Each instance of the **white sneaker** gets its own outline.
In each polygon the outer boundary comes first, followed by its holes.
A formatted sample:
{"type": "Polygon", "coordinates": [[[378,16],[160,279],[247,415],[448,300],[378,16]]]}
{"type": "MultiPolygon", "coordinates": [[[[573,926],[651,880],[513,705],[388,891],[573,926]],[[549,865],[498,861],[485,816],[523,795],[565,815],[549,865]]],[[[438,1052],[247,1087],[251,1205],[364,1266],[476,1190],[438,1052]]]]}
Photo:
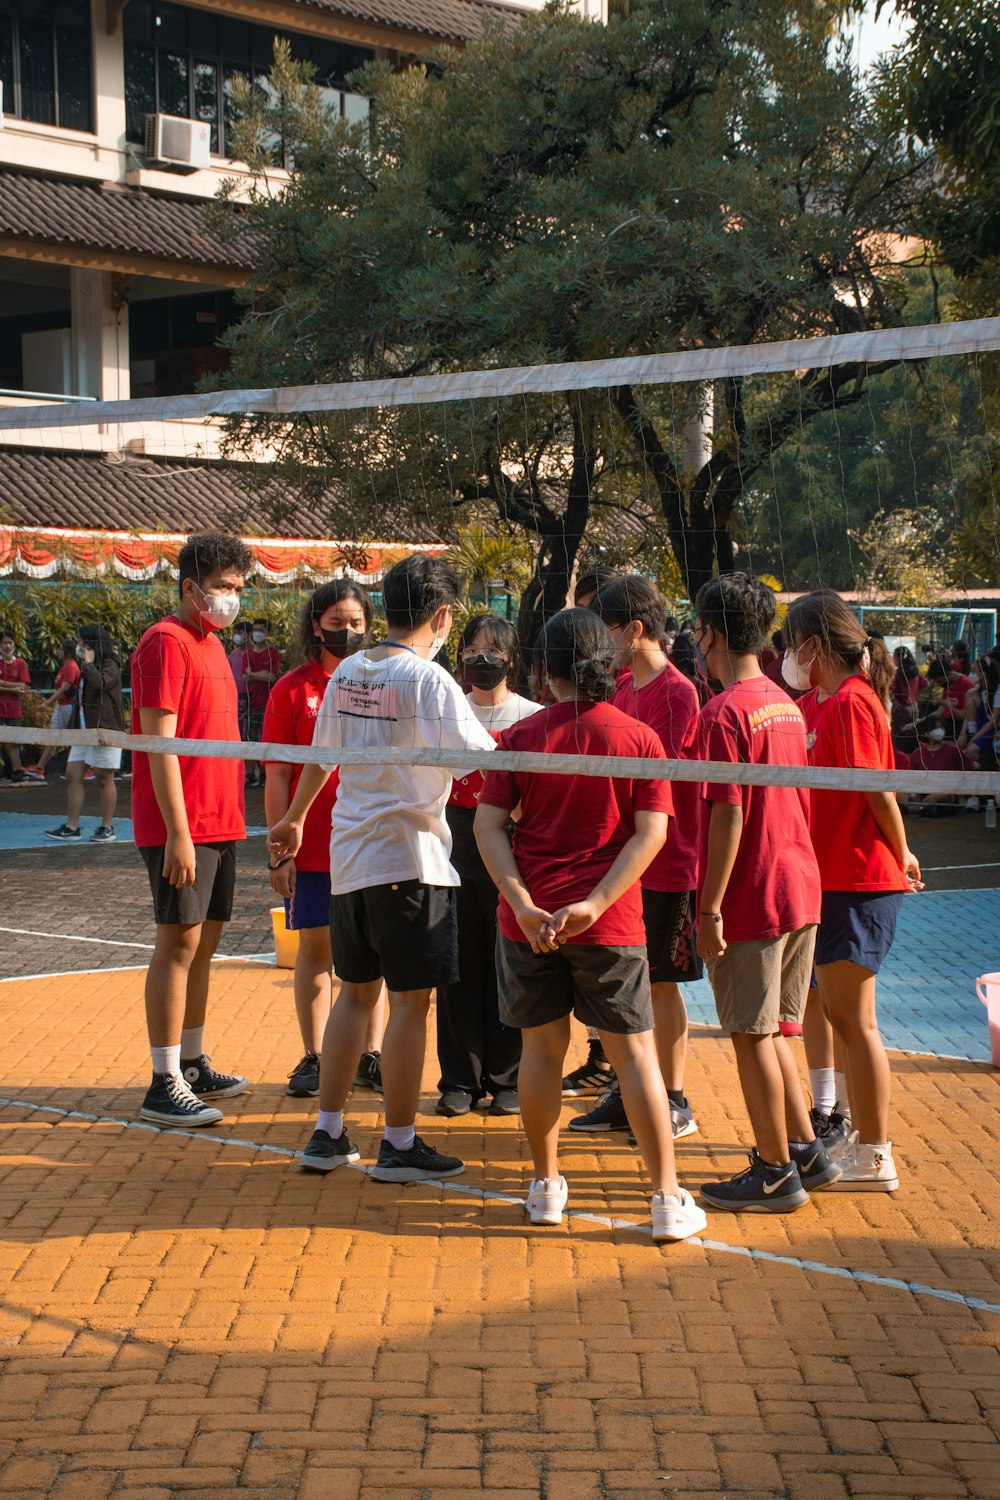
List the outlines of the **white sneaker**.
{"type": "Polygon", "coordinates": [[[654,1194],[651,1201],[652,1224],[653,1228],[652,1236],[654,1241],[679,1241],[702,1232],[707,1226],[707,1218],[705,1213],[695,1202],[689,1192],[680,1187],[678,1197],[659,1192],[654,1194]]]}
{"type": "Polygon", "coordinates": [[[850,1127],[850,1121],[847,1121],[848,1129],[847,1134],[836,1140],[831,1144],[826,1146],[827,1153],[831,1160],[843,1167],[853,1160],[855,1149],[859,1141],[859,1135],[857,1131],[850,1127]]]}
{"type": "Polygon", "coordinates": [[[698,1132],[698,1125],[693,1115],[691,1104],[687,1102],[681,1107],[670,1102],[670,1114],[673,1140],[679,1140],[698,1132]]]}
{"type": "Polygon", "coordinates": [[[531,1182],[525,1205],[531,1224],[558,1225],[562,1223],[563,1213],[568,1201],[568,1189],[565,1177],[536,1180],[531,1182]]]}
{"type": "Polygon", "coordinates": [[[898,1189],[899,1179],[891,1153],[891,1143],[887,1143],[885,1150],[875,1145],[862,1143],[855,1138],[851,1154],[839,1162],[842,1168],[842,1175],[835,1181],[827,1185],[829,1191],[852,1191],[893,1192],[898,1189]]]}

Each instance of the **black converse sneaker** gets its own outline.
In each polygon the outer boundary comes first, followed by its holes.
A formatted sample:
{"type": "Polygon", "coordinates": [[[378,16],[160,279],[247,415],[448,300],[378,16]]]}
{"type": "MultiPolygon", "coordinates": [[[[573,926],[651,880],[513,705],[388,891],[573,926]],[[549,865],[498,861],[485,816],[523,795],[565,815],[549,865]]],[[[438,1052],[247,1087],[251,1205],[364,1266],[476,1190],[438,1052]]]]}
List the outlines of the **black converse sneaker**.
{"type": "Polygon", "coordinates": [[[199,1099],[180,1075],[154,1073],[140,1111],[140,1118],[163,1126],[187,1128],[215,1125],[223,1120],[222,1112],[199,1099]]]}
{"type": "Polygon", "coordinates": [[[193,1093],[202,1097],[215,1098],[231,1097],[242,1093],[248,1089],[247,1080],[242,1076],[221,1074],[212,1069],[210,1058],[203,1053],[200,1057],[186,1060],[182,1059],[180,1064],[183,1078],[193,1093]]]}
{"type": "Polygon", "coordinates": [[[378,1181],[395,1182],[411,1182],[431,1180],[460,1175],[465,1169],[464,1161],[438,1153],[418,1136],[409,1150],[401,1150],[390,1145],[387,1140],[382,1139],[376,1164],[369,1169],[369,1175],[378,1181]]]}
{"type": "Polygon", "coordinates": [[[727,1181],[702,1184],[699,1195],[712,1206],[734,1212],[787,1212],[798,1208],[809,1202],[809,1195],[801,1181],[796,1163],[774,1165],[763,1162],[755,1147],[751,1150],[749,1169],[727,1181]]]}
{"type": "Polygon", "coordinates": [[[289,1076],[287,1093],[294,1097],[317,1097],[319,1090],[320,1058],[316,1053],[308,1052],[303,1057],[289,1076]]]}
{"type": "Polygon", "coordinates": [[[562,1079],[562,1097],[572,1098],[588,1092],[604,1092],[613,1086],[615,1076],[599,1040],[591,1039],[589,1044],[587,1061],[562,1079]]]}
{"type": "Polygon", "coordinates": [[[359,1152],[344,1130],[336,1140],[326,1130],[316,1129],[306,1147],[297,1158],[298,1164],[302,1169],[323,1172],[330,1171],[342,1165],[359,1160],[359,1152]]]}

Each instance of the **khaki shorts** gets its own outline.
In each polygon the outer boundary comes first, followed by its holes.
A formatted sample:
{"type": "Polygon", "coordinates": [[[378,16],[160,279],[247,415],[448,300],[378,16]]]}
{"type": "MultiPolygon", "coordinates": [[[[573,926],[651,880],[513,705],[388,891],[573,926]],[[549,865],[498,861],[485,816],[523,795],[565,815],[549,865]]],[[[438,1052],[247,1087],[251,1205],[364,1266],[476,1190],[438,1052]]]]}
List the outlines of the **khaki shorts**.
{"type": "Polygon", "coordinates": [[[724,1034],[773,1034],[779,1031],[779,1021],[802,1023],[812,972],[816,927],[812,925],[775,938],[730,943],[722,956],[706,961],[721,1028],[724,1034]]]}

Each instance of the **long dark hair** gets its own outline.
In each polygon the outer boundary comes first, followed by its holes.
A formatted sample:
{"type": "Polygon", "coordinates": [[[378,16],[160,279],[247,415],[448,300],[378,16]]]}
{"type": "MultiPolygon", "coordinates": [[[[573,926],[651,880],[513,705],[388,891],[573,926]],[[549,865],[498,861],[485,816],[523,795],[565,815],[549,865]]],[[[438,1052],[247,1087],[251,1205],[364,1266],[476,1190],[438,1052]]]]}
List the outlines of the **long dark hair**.
{"type": "Polygon", "coordinates": [[[486,612],[470,617],[462,630],[458,646],[458,660],[456,672],[459,681],[463,682],[461,656],[480,632],[485,634],[488,648],[505,657],[509,664],[506,680],[507,687],[512,691],[517,690],[521,656],[517,632],[511,623],[490,612],[486,612]]]}
{"type": "Polygon", "coordinates": [[[571,608],[562,611],[551,618],[545,626],[542,639],[542,655],[548,677],[573,682],[584,696],[595,702],[609,701],[614,693],[615,681],[611,670],[615,655],[614,640],[602,620],[588,609],[571,608]]]}
{"type": "Polygon", "coordinates": [[[365,635],[370,632],[374,617],[372,602],[365,590],[351,580],[341,578],[324,583],[314,590],[306,602],[301,616],[298,641],[299,651],[304,660],[317,659],[323,647],[323,642],[314,634],[313,625],[329,607],[349,599],[360,605],[365,619],[365,635]]]}
{"type": "Polygon", "coordinates": [[[802,641],[816,637],[827,655],[837,658],[853,671],[868,677],[875,692],[887,709],[890,703],[892,683],[896,670],[882,638],[869,635],[853,611],[835,591],[821,590],[804,596],[790,605],[784,627],[786,645],[795,648],[797,637],[802,641]]]}
{"type": "Polygon", "coordinates": [[[117,644],[100,624],[85,624],[78,627],[78,638],[86,646],[94,650],[95,654],[95,665],[100,665],[104,657],[111,657],[116,661],[120,661],[120,656],[117,644]]]}

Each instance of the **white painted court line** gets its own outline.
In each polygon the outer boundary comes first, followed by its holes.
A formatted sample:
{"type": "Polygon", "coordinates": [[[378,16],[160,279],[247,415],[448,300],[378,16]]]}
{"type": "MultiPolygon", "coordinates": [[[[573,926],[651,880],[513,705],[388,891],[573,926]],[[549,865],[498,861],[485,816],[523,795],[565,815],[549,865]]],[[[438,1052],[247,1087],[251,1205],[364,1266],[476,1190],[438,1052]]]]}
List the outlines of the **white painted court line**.
{"type": "MultiPolygon", "coordinates": [[[[699,1237],[684,1242],[706,1250],[741,1256],[748,1259],[848,1280],[855,1283],[906,1292],[964,1306],[971,1310],[1000,1315],[1000,1304],[925,1284],[795,1257],[778,1255],[770,1252],[699,1237]]],[[[0,1107],[15,1108],[93,1123],[108,1123],[165,1136],[212,1142],[228,1147],[243,1148],[293,1159],[300,1154],[296,1150],[200,1131],[165,1129],[149,1123],[43,1105],[0,1096],[0,1107]]],[[[406,1185],[428,1187],[457,1192],[484,1202],[502,1202],[523,1207],[525,1201],[517,1196],[470,1187],[448,1179],[406,1185]]],[[[567,1209],[566,1218],[650,1236],[652,1227],[625,1220],[567,1209]]],[[[349,1168],[369,1175],[369,1169],[359,1163],[346,1163],[349,1168]]]]}
{"type": "MultiPolygon", "coordinates": [[[[22,975],[0,976],[0,983],[18,983],[57,978],[71,978],[99,974],[145,970],[147,964],[130,964],[119,966],[104,966],[98,969],[78,969],[67,971],[57,971],[22,975]]],[[[213,956],[213,962],[249,962],[274,964],[274,953],[234,955],[218,954],[213,956]]],[[[125,944],[113,944],[119,946],[142,947],[152,947],[152,945],[125,944]]],[[[93,939],[81,939],[86,941],[111,943],[113,940],[93,939]]],[[[12,929],[0,928],[0,931],[16,931],[12,929]]]]}
{"type": "Polygon", "coordinates": [[[964,870],[970,870],[994,868],[1000,868],[1000,861],[971,864],[967,864],[939,867],[922,867],[923,873],[931,873],[964,870]]]}

